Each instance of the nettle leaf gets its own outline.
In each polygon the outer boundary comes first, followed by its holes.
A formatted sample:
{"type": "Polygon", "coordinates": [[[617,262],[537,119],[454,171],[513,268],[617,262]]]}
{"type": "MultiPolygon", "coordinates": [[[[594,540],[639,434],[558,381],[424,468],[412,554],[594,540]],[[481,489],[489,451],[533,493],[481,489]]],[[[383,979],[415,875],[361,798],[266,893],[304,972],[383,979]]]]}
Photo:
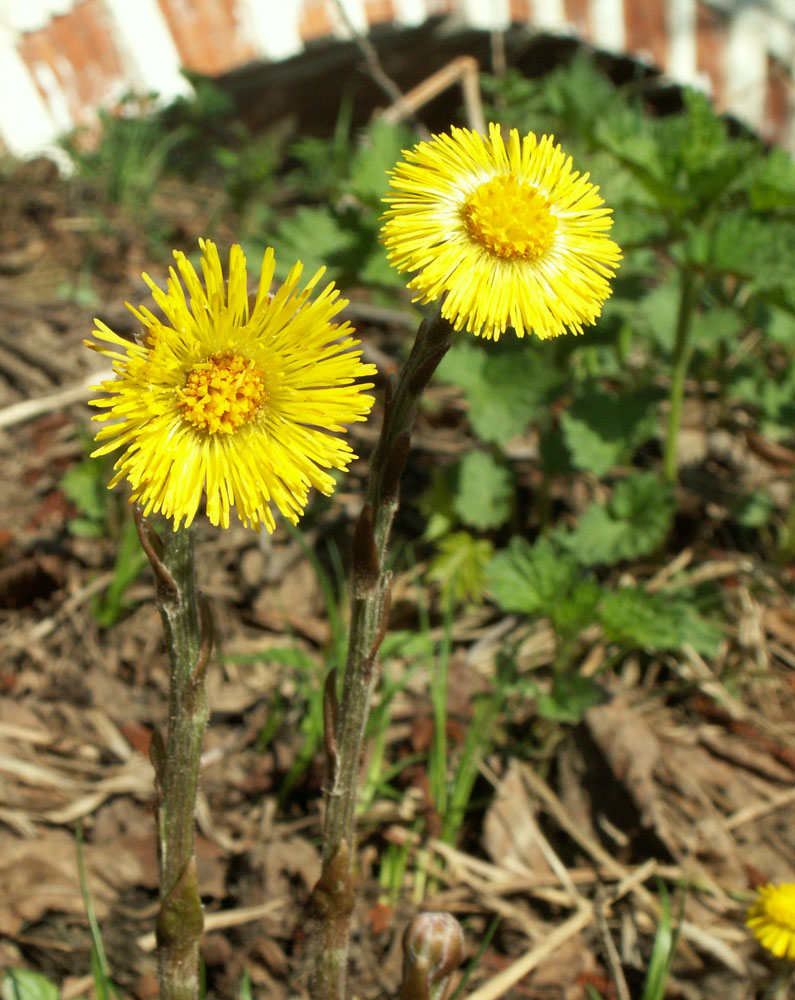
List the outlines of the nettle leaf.
{"type": "Polygon", "coordinates": [[[783,149],[775,147],[762,159],[757,161],[755,173],[751,184],[750,197],[751,207],[757,211],[783,209],[791,211],[795,202],[795,162],[790,154],[783,149]]]}
{"type": "Polygon", "coordinates": [[[565,595],[570,594],[580,574],[576,560],[570,554],[562,553],[547,539],[540,538],[532,545],[522,538],[514,537],[508,547],[494,555],[488,570],[488,586],[497,604],[503,611],[550,615],[553,608],[565,595]]]}
{"type": "Polygon", "coordinates": [[[607,639],[625,645],[657,651],[679,650],[685,645],[692,646],[700,655],[715,656],[722,637],[722,631],[701,617],[690,602],[682,598],[663,594],[651,594],[636,587],[624,587],[607,594],[602,603],[599,616],[607,639]]]}
{"type": "Polygon", "coordinates": [[[483,442],[503,444],[513,436],[524,431],[543,405],[552,398],[563,382],[565,375],[542,356],[547,345],[534,344],[529,338],[520,340],[507,335],[500,342],[488,345],[488,351],[471,339],[458,341],[448,352],[438,369],[438,377],[443,381],[459,384],[469,404],[469,419],[475,433],[483,442]]]}
{"type": "Polygon", "coordinates": [[[575,636],[585,628],[593,624],[596,619],[596,611],[604,592],[602,587],[592,577],[586,577],[574,583],[570,592],[559,595],[547,612],[557,632],[564,637],[575,636]]]}
{"type": "Polygon", "coordinates": [[[764,328],[766,336],[777,343],[789,346],[795,344],[795,316],[781,309],[768,307],[764,328]]]}
{"type": "Polygon", "coordinates": [[[497,462],[488,452],[474,451],[465,455],[459,466],[458,473],[457,490],[453,505],[455,512],[463,523],[480,531],[499,527],[504,524],[510,513],[513,490],[513,479],[509,470],[497,462]]]}
{"type": "Polygon", "coordinates": [[[383,248],[374,236],[371,247],[362,264],[357,271],[357,281],[367,286],[373,286],[385,288],[396,288],[405,289],[406,279],[395,268],[391,266],[383,248]]]}
{"type": "Polygon", "coordinates": [[[574,530],[561,539],[583,565],[612,564],[650,554],[663,543],[670,529],[675,507],[671,491],[661,484],[657,475],[651,472],[634,475],[620,482],[616,487],[613,497],[606,504],[594,503],[583,514],[574,530]]]}
{"type": "Polygon", "coordinates": [[[563,672],[555,674],[551,691],[539,695],[537,705],[539,716],[553,722],[575,724],[581,721],[586,711],[604,700],[604,693],[592,679],[576,673],[563,672]]]}
{"type": "Polygon", "coordinates": [[[446,600],[458,603],[463,601],[476,602],[482,601],[487,583],[487,571],[493,552],[493,545],[486,539],[476,539],[467,532],[456,532],[441,540],[438,547],[438,553],[432,562],[426,575],[426,580],[439,584],[446,600]]]}
{"type": "Polygon", "coordinates": [[[740,370],[730,384],[730,393],[746,402],[760,417],[760,428],[764,434],[779,439],[791,437],[795,426],[795,363],[791,363],[786,369],[777,371],[775,378],[771,378],[769,372],[757,368],[740,370]]]}
{"type": "Polygon", "coordinates": [[[635,325],[652,336],[659,346],[668,354],[673,350],[680,295],[680,284],[674,272],[669,272],[661,282],[645,295],[638,305],[634,317],[635,325]]]}
{"type": "Polygon", "coordinates": [[[694,316],[692,323],[692,335],[695,348],[709,353],[722,344],[736,344],[743,328],[743,319],[737,311],[728,307],[714,306],[694,316]]]}
{"type": "Polygon", "coordinates": [[[655,435],[656,423],[656,404],[660,393],[651,390],[615,395],[594,387],[581,394],[562,415],[561,420],[564,439],[569,450],[575,467],[601,477],[616,465],[629,461],[639,445],[655,435]]]}
{"type": "Polygon", "coordinates": [[[791,303],[795,303],[795,280],[793,276],[792,261],[795,256],[795,221],[763,219],[740,210],[724,214],[718,223],[704,263],[717,271],[731,273],[752,283],[753,290],[759,293],[778,293],[791,303]]]}
{"type": "Polygon", "coordinates": [[[299,206],[293,215],[283,220],[274,234],[273,243],[276,255],[276,271],[278,279],[283,281],[297,259],[303,262],[305,275],[310,276],[321,267],[328,266],[327,275],[329,279],[338,277],[341,267],[334,263],[335,258],[344,258],[356,243],[356,235],[346,228],[327,206],[317,207],[299,206]]]}
{"type": "Polygon", "coordinates": [[[350,192],[377,210],[379,214],[383,206],[381,201],[389,185],[389,173],[394,167],[404,149],[413,145],[417,137],[405,126],[391,124],[377,118],[369,128],[354,156],[351,167],[350,182],[350,192]]]}

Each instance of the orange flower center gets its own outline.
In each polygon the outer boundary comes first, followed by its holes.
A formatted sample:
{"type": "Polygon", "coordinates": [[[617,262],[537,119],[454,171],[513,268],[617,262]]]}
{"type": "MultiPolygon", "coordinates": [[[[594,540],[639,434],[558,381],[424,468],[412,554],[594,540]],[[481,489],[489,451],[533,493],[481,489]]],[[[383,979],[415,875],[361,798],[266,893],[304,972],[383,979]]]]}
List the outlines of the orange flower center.
{"type": "Polygon", "coordinates": [[[544,254],[551,245],[558,225],[556,218],[552,214],[547,199],[532,186],[519,181],[510,173],[493,178],[477,187],[469,196],[462,207],[465,226],[474,240],[495,256],[512,259],[535,260],[544,254]]]}
{"type": "Polygon", "coordinates": [[[266,389],[263,375],[252,362],[230,352],[211,356],[193,367],[179,393],[182,411],[185,418],[197,428],[210,434],[222,433],[230,434],[253,419],[266,398],[266,389]]]}

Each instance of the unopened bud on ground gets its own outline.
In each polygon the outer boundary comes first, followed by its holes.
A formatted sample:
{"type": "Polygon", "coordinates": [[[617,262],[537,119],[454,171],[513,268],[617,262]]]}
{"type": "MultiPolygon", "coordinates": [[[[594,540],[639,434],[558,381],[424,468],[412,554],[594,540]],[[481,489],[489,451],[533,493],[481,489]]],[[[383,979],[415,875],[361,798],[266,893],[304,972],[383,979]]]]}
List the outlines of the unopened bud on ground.
{"type": "Polygon", "coordinates": [[[442,1000],[446,992],[450,977],[462,960],[464,940],[462,928],[452,915],[442,912],[426,912],[418,915],[407,927],[403,937],[404,959],[404,970],[403,981],[398,1000],[442,1000]]]}

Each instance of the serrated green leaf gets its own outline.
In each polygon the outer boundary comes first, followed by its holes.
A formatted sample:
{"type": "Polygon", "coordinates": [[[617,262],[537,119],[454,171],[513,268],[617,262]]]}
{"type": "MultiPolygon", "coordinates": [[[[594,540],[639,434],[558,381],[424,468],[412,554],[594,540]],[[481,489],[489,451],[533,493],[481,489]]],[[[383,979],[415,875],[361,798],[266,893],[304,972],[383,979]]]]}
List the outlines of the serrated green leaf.
{"type": "Polygon", "coordinates": [[[335,279],[341,269],[334,261],[349,252],[356,239],[349,229],[345,228],[329,207],[299,206],[293,215],[287,218],[280,224],[273,237],[273,243],[276,253],[277,277],[282,281],[296,261],[301,259],[306,275],[314,274],[320,267],[328,267],[328,276],[335,279]]]}
{"type": "Polygon", "coordinates": [[[539,696],[537,706],[539,715],[549,721],[570,724],[575,724],[581,721],[586,711],[603,700],[602,692],[593,680],[576,673],[565,672],[555,674],[551,691],[539,696]]]}
{"type": "Polygon", "coordinates": [[[716,226],[705,263],[715,271],[730,273],[751,283],[753,291],[766,296],[780,296],[791,305],[795,303],[795,277],[793,273],[792,262],[795,257],[795,221],[763,219],[746,211],[736,210],[723,215],[716,226]]]}
{"type": "Polygon", "coordinates": [[[669,490],[664,487],[655,473],[643,473],[630,476],[617,485],[612,499],[606,503],[594,503],[583,514],[574,530],[562,538],[566,546],[583,565],[613,564],[651,554],[663,543],[671,526],[674,510],[674,501],[669,490]]]}
{"type": "Polygon", "coordinates": [[[513,490],[513,481],[509,470],[484,451],[471,451],[465,455],[459,466],[456,493],[453,504],[454,511],[465,525],[482,531],[499,527],[504,524],[510,513],[513,490]]]}
{"type": "Polygon", "coordinates": [[[596,580],[589,577],[576,582],[569,593],[561,594],[550,607],[548,614],[553,625],[560,636],[566,638],[575,636],[584,629],[592,625],[596,619],[596,609],[603,595],[603,589],[596,580]]]}
{"type": "Polygon", "coordinates": [[[445,599],[454,603],[482,601],[487,581],[487,570],[494,548],[487,539],[475,539],[467,532],[457,532],[442,539],[439,544],[437,556],[433,559],[426,576],[427,580],[440,585],[445,599]]]}
{"type": "Polygon", "coordinates": [[[0,988],[0,994],[3,1000],[58,1000],[59,994],[58,987],[44,976],[38,973],[23,969],[9,969],[4,974],[0,988]]]}
{"type": "Polygon", "coordinates": [[[494,555],[488,569],[488,585],[497,605],[504,611],[551,615],[557,603],[570,593],[575,582],[579,577],[579,569],[575,559],[569,554],[559,552],[551,542],[541,537],[532,546],[524,539],[514,537],[507,548],[494,555]]]}
{"type": "Polygon", "coordinates": [[[529,338],[521,340],[506,337],[496,344],[480,345],[471,339],[456,342],[438,367],[439,380],[459,384],[469,404],[469,419],[476,434],[483,442],[504,444],[514,435],[523,431],[564,382],[565,374],[542,357],[549,345],[534,344],[529,338]]]}
{"type": "Polygon", "coordinates": [[[732,345],[737,343],[743,328],[743,320],[737,310],[726,307],[715,306],[695,315],[692,321],[692,337],[694,348],[709,354],[717,347],[722,344],[732,345]]]}
{"type": "Polygon", "coordinates": [[[722,637],[721,631],[701,617],[691,604],[680,598],[674,598],[664,594],[652,594],[635,587],[623,587],[606,595],[600,609],[600,619],[607,639],[621,644],[658,651],[679,650],[687,643],[704,656],[715,656],[722,637]]]}
{"type": "Polygon", "coordinates": [[[618,464],[629,461],[637,447],[654,435],[656,426],[656,403],[659,395],[653,391],[614,395],[594,387],[584,391],[561,416],[563,436],[576,468],[601,476],[618,464]]]}
{"type": "Polygon", "coordinates": [[[731,394],[747,403],[758,416],[760,428],[763,433],[775,439],[791,437],[795,426],[795,362],[783,370],[778,372],[776,378],[771,378],[769,372],[756,366],[739,369],[730,383],[731,394]]]}
{"type": "Polygon", "coordinates": [[[354,156],[350,174],[350,190],[354,195],[380,212],[383,197],[389,185],[389,173],[400,159],[403,149],[413,145],[416,139],[413,133],[403,125],[391,124],[377,118],[369,128],[354,156]]]}
{"type": "Polygon", "coordinates": [[[641,330],[650,334],[661,348],[669,355],[673,349],[680,296],[679,282],[672,271],[668,273],[637,305],[635,316],[635,323],[641,330]]]}
{"type": "Polygon", "coordinates": [[[775,147],[759,163],[752,180],[750,194],[751,207],[756,211],[774,210],[781,208],[792,211],[795,206],[795,162],[791,154],[781,148],[775,147]]]}

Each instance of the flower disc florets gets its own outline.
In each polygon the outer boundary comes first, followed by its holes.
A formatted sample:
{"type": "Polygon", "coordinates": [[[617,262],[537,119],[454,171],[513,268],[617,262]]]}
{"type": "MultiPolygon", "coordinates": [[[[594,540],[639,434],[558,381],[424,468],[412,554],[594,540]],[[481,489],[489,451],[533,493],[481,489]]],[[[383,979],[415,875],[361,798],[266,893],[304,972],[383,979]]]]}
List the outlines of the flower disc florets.
{"type": "Polygon", "coordinates": [[[201,239],[203,282],[183,253],[177,251],[165,292],[143,275],[165,319],[158,318],[149,309],[129,307],[145,327],[139,342],[124,340],[97,319],[95,336],[113,347],[86,342],[89,347],[113,359],[116,378],[95,387],[109,394],[91,402],[107,411],[93,418],[109,422],[97,433],[97,456],[123,447],[110,487],[127,478],[132,486],[132,498],[144,505],[144,513],[159,512],[174,520],[174,529],[193,520],[204,493],[208,519],[227,528],[232,506],[243,524],[274,530],[273,505],[294,524],[303,511],[311,486],[331,494],[335,481],[326,469],[345,469],[355,456],[348,444],[337,436],[349,423],[367,418],[374,398],[364,392],[373,386],[356,380],[376,373],[373,365],[363,364],[349,325],[330,322],[346,304],[332,282],[311,299],[322,269],[298,292],[302,266],[296,264],[275,296],[269,293],[274,270],[273,250],[265,251],[257,295],[249,300],[245,257],[239,245],[231,246],[227,283],[215,244],[201,239]]]}
{"type": "Polygon", "coordinates": [[[392,172],[382,235],[391,262],[401,271],[416,272],[408,284],[423,303],[443,297],[441,312],[454,326],[495,340],[511,326],[520,337],[529,332],[547,339],[594,322],[611,290],[609,284],[622,253],[607,234],[612,224],[611,213],[586,175],[579,174],[551,135],[538,138],[531,132],[523,138],[513,129],[506,148],[498,126],[491,124],[488,138],[460,127],[418,144],[392,172]]]}

